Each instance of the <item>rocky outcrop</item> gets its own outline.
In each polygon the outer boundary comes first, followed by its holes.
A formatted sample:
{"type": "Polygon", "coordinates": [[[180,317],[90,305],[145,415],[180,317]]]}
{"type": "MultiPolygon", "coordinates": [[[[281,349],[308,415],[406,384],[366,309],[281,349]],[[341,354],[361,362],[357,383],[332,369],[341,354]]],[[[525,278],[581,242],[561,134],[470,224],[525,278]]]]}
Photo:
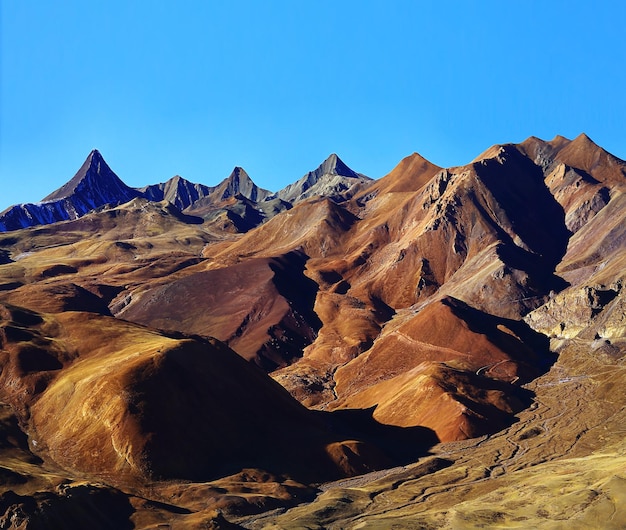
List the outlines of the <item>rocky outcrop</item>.
{"type": "Polygon", "coordinates": [[[549,301],[526,316],[525,321],[533,328],[555,339],[569,339],[590,337],[613,339],[626,337],[626,322],[624,318],[623,282],[619,281],[609,286],[601,285],[573,287],[552,296],[549,301]]]}
{"type": "Polygon", "coordinates": [[[61,485],[53,491],[42,491],[29,495],[21,495],[10,490],[0,495],[0,528],[26,528],[30,530],[43,530],[53,528],[90,528],[94,530],[130,529],[135,527],[130,519],[131,514],[135,511],[127,495],[116,489],[104,486],[75,483],[61,485]]]}

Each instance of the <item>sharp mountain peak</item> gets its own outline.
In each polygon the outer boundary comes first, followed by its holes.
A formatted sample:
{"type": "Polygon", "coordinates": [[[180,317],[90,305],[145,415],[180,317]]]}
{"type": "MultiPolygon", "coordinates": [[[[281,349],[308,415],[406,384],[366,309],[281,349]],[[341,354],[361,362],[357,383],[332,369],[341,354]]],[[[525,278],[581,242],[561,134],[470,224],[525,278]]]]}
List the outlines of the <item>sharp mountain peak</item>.
{"type": "Polygon", "coordinates": [[[227,180],[240,179],[246,179],[252,181],[252,180],[249,175],[245,170],[245,169],[239,166],[235,166],[232,171],[227,180]]]}
{"type": "Polygon", "coordinates": [[[327,174],[348,177],[358,178],[360,175],[347,166],[336,153],[331,153],[321,165],[313,172],[309,172],[309,176],[312,173],[319,178],[320,177],[327,174]]]}
{"type": "Polygon", "coordinates": [[[114,205],[125,203],[141,195],[139,191],[127,186],[111,169],[98,151],[94,149],[90,153],[78,171],[71,180],[55,191],[44,198],[41,203],[16,205],[4,211],[0,217],[0,231],[14,230],[31,226],[54,223],[78,218],[95,209],[107,204],[114,205]]]}
{"type": "Polygon", "coordinates": [[[428,159],[419,153],[414,151],[411,155],[407,156],[404,160],[413,164],[421,164],[429,166],[436,167],[440,169],[444,169],[439,166],[433,163],[428,159]]]}
{"type": "Polygon", "coordinates": [[[366,183],[371,182],[370,178],[356,172],[344,163],[336,153],[331,153],[316,169],[305,174],[302,178],[279,191],[274,196],[292,204],[316,195],[336,198],[340,201],[352,196],[366,183]]]}
{"type": "Polygon", "coordinates": [[[593,145],[598,145],[584,132],[581,132],[573,141],[589,142],[595,144],[593,145]]]}
{"type": "Polygon", "coordinates": [[[83,187],[92,187],[98,183],[108,182],[114,185],[115,188],[126,188],[130,190],[111,169],[97,149],[93,149],[89,154],[80,168],[72,179],[56,190],[42,199],[44,202],[62,199],[70,196],[87,180],[83,187]]]}
{"type": "Polygon", "coordinates": [[[212,188],[212,192],[218,201],[227,199],[240,194],[249,199],[256,201],[261,201],[270,195],[269,191],[261,188],[256,185],[245,170],[239,166],[235,166],[230,175],[214,188],[212,188]]]}
{"type": "Polygon", "coordinates": [[[607,153],[604,149],[591,139],[586,133],[582,132],[575,138],[568,143],[568,147],[572,149],[582,150],[597,151],[601,151],[607,153]]]}

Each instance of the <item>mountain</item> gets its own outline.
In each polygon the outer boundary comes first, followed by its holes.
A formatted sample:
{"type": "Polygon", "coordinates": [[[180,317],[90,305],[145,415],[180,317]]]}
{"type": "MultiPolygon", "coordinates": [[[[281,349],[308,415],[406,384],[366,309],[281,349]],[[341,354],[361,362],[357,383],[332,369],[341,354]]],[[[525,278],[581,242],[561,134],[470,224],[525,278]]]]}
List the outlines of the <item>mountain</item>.
{"type": "Polygon", "coordinates": [[[0,213],[0,231],[7,231],[25,227],[43,224],[50,224],[59,221],[78,218],[88,212],[107,204],[115,205],[121,204],[139,196],[139,192],[125,185],[109,167],[97,150],[93,150],[73,178],[60,188],[44,198],[41,203],[15,205],[0,213]]]}
{"type": "Polygon", "coordinates": [[[235,167],[229,176],[214,188],[213,193],[215,200],[219,201],[228,199],[239,194],[253,201],[258,202],[262,201],[271,194],[270,192],[256,186],[242,167],[235,167]]]}
{"type": "Polygon", "coordinates": [[[364,190],[358,193],[355,198],[361,203],[370,199],[382,193],[398,193],[415,192],[428,183],[442,168],[433,164],[417,153],[413,154],[405,158],[387,175],[374,182],[364,190]]]}
{"type": "Polygon", "coordinates": [[[229,176],[216,186],[211,187],[200,184],[195,184],[177,176],[163,183],[138,189],[150,201],[168,201],[182,211],[202,218],[210,225],[220,230],[235,232],[245,232],[257,226],[281,211],[291,207],[289,203],[276,198],[269,200],[270,192],[257,186],[243,168],[235,167],[229,176]]]}
{"type": "Polygon", "coordinates": [[[307,528],[404,527],[444,528],[505,527],[623,527],[626,401],[626,289],[626,164],[583,135],[493,145],[466,165],[442,169],[414,152],[378,181],[364,180],[333,156],[281,197],[258,190],[240,168],[216,187],[201,187],[176,178],[120,205],[94,209],[78,218],[0,233],[0,520],[31,522],[60,517],[68,526],[108,525],[147,528],[160,524],[183,527],[307,528]]]}
{"type": "Polygon", "coordinates": [[[195,184],[177,175],[164,183],[146,186],[137,190],[148,200],[159,202],[165,200],[177,207],[181,211],[187,208],[200,199],[207,196],[212,192],[213,188],[200,184],[195,184]]]}
{"type": "Polygon", "coordinates": [[[352,196],[359,189],[371,182],[370,178],[355,172],[351,169],[335,154],[331,154],[316,170],[309,172],[296,182],[287,186],[275,194],[276,197],[293,204],[312,196],[326,196],[336,200],[344,200],[352,196]]]}
{"type": "Polygon", "coordinates": [[[89,155],[74,177],[60,188],[44,198],[43,202],[72,198],[76,200],[84,200],[93,209],[105,203],[106,200],[113,201],[119,198],[125,202],[138,195],[126,186],[109,167],[97,150],[93,150],[89,155]]]}
{"type": "Polygon", "coordinates": [[[177,176],[164,183],[138,189],[147,199],[155,201],[167,200],[181,210],[189,209],[195,213],[213,211],[219,207],[222,202],[234,197],[241,197],[253,202],[260,202],[270,195],[269,191],[259,188],[250,178],[243,168],[235,167],[229,176],[216,186],[211,187],[200,184],[195,184],[177,176]]]}
{"type": "MultiPolygon", "coordinates": [[[[208,219],[229,210],[234,211],[249,208],[261,213],[261,217],[265,216],[261,208],[263,201],[270,196],[270,192],[258,187],[250,178],[243,168],[235,167],[229,176],[216,186],[209,189],[209,193],[192,203],[188,208],[189,212],[208,219]]],[[[247,217],[244,212],[240,212],[242,217],[247,217]]],[[[251,226],[259,224],[253,222],[251,226]]]]}
{"type": "Polygon", "coordinates": [[[334,153],[316,170],[305,175],[301,180],[274,194],[257,186],[242,167],[235,167],[229,176],[217,185],[212,187],[191,182],[177,175],[165,182],[134,189],[125,185],[109,167],[97,150],[93,150],[74,177],[59,189],[45,197],[41,203],[15,205],[0,213],[0,232],[9,231],[31,226],[51,224],[60,221],[79,218],[89,212],[106,205],[115,206],[127,202],[136,197],[142,197],[154,202],[168,201],[179,209],[208,220],[222,229],[244,232],[259,225],[280,212],[290,208],[293,203],[312,196],[328,196],[336,200],[345,200],[372,179],[353,172],[334,153]]]}
{"type": "Polygon", "coordinates": [[[206,481],[236,472],[264,461],[266,467],[305,480],[330,479],[386,463],[384,455],[367,441],[358,442],[339,437],[319,415],[303,407],[281,387],[217,340],[161,332],[91,312],[71,311],[50,315],[24,311],[10,305],[0,305],[1,321],[10,334],[3,338],[4,368],[0,378],[3,400],[11,405],[21,425],[28,422],[33,448],[67,472],[109,477],[114,484],[142,486],[147,481],[176,479],[206,481]],[[317,463],[314,468],[297,457],[303,451],[317,463]],[[32,343],[48,346],[46,353],[33,353],[32,343]],[[359,450],[348,462],[340,456],[351,448],[359,450]],[[22,329],[20,339],[10,333],[17,328],[22,329]]]}

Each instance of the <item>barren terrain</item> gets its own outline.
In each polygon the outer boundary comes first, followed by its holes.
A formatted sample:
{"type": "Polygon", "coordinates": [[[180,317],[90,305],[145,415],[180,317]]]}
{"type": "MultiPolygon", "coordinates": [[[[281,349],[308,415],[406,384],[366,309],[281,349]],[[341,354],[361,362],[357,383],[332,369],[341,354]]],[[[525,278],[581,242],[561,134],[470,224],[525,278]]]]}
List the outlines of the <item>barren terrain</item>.
{"type": "Polygon", "coordinates": [[[257,187],[241,167],[213,188],[179,178],[137,190],[127,188],[94,150],[74,178],[39,205],[18,205],[0,214],[0,376],[0,526],[10,528],[88,527],[93,528],[414,528],[620,528],[626,527],[625,423],[626,271],[626,164],[582,135],[572,140],[559,138],[493,146],[464,167],[440,168],[413,153],[382,179],[372,180],[351,170],[336,155],[275,195],[257,187]]]}

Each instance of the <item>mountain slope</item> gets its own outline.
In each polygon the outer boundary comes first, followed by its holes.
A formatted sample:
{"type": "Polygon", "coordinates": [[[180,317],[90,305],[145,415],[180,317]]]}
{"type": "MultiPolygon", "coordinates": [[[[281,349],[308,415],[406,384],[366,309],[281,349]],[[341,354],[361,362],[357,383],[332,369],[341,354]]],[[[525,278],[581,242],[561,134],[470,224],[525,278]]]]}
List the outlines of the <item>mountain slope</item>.
{"type": "Polygon", "coordinates": [[[180,279],[152,288],[146,286],[132,296],[131,300],[116,313],[117,317],[157,328],[182,331],[187,333],[215,337],[223,341],[243,357],[252,360],[269,371],[286,364],[301,354],[302,349],[314,340],[321,323],[310,310],[317,286],[302,274],[305,262],[302,255],[295,252],[278,258],[253,260],[226,268],[197,271],[180,279]]]}

